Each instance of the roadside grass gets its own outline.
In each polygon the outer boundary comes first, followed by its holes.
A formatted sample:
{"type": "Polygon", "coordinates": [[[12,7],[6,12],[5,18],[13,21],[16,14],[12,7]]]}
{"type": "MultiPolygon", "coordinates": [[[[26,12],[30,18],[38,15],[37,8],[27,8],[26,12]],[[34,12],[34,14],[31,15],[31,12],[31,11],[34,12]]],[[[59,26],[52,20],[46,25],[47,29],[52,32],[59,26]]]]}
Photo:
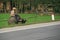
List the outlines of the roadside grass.
{"type": "MultiPolygon", "coordinates": [[[[52,20],[51,21],[51,16],[49,15],[43,15],[43,16],[36,14],[19,14],[21,17],[22,18],[27,20],[28,21],[24,24],[20,23],[18,24],[14,24],[8,25],[8,20],[10,16],[8,15],[10,14],[0,14],[0,28],[12,27],[17,26],[25,25],[38,23],[51,22],[52,20]]],[[[60,15],[55,15],[55,20],[58,21],[60,20],[60,15]]]]}

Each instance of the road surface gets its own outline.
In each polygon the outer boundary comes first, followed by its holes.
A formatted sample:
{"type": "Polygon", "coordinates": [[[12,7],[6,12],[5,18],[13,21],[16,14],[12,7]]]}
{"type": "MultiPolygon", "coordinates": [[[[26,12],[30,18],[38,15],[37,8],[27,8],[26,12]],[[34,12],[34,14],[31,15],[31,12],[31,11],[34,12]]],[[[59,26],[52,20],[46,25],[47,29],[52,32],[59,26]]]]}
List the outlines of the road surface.
{"type": "Polygon", "coordinates": [[[3,33],[0,33],[0,40],[60,40],[60,25],[59,24],[57,25],[47,26],[45,27],[35,28],[23,30],[15,31],[3,33]]]}

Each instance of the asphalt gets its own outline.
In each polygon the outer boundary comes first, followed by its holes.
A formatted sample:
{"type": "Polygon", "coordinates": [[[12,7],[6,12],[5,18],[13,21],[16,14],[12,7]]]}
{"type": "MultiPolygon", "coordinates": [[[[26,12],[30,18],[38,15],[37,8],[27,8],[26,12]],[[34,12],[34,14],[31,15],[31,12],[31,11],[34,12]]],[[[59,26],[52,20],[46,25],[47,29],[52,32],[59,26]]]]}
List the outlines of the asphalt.
{"type": "Polygon", "coordinates": [[[54,25],[42,27],[35,28],[23,30],[14,31],[10,32],[0,33],[0,40],[60,40],[60,24],[56,24],[58,25],[54,25]]]}

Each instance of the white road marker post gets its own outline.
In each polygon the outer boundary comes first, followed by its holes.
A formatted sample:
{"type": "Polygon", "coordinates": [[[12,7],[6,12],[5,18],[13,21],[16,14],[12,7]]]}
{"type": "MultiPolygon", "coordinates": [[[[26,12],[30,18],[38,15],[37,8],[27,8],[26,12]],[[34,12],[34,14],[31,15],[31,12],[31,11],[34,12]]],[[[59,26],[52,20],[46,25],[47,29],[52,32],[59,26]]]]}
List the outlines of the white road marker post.
{"type": "Polygon", "coordinates": [[[52,17],[52,21],[56,20],[55,19],[53,12],[51,16],[52,17]]]}

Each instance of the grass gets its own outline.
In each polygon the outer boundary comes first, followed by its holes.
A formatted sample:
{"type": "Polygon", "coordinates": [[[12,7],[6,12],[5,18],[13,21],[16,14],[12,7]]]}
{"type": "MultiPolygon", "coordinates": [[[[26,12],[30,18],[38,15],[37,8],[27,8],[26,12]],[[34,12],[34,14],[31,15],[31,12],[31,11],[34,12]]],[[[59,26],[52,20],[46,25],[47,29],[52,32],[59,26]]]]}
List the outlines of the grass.
{"type": "MultiPolygon", "coordinates": [[[[13,27],[19,25],[17,26],[29,24],[39,23],[50,22],[51,20],[51,16],[49,15],[43,15],[43,16],[36,14],[19,14],[22,18],[27,20],[28,21],[24,24],[20,24],[22,23],[16,24],[8,25],[8,21],[7,21],[9,18],[10,17],[9,14],[0,14],[0,28],[13,27]]],[[[55,19],[58,20],[60,20],[60,15],[55,15],[55,19]]]]}

